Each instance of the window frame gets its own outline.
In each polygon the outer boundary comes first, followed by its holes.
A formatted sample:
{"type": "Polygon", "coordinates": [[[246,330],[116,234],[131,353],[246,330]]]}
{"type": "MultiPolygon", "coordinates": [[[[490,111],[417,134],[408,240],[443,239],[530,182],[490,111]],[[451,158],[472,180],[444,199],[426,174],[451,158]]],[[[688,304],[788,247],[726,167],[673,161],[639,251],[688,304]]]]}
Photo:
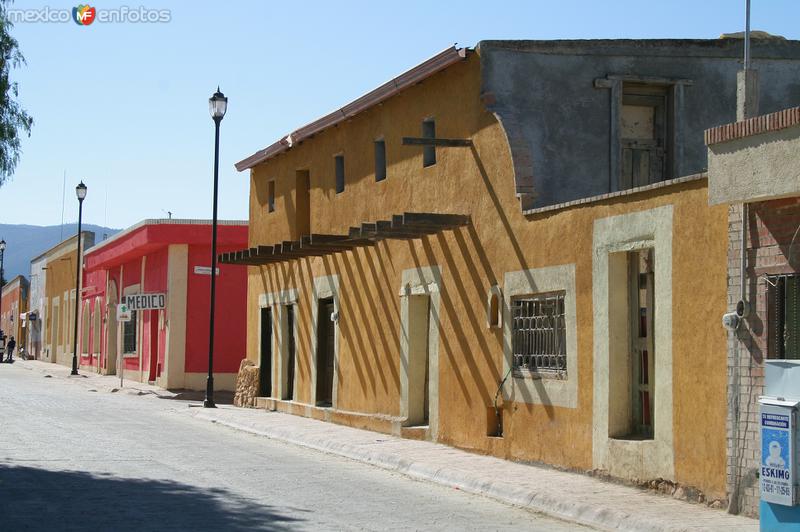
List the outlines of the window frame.
{"type": "Polygon", "coordinates": [[[123,322],[122,339],[122,355],[131,355],[138,354],[138,311],[134,310],[131,310],[131,318],[128,322],[123,322]],[[133,339],[133,350],[128,350],[128,342],[130,334],[128,329],[132,327],[133,329],[132,333],[133,339]]]}
{"type": "Polygon", "coordinates": [[[529,404],[535,404],[573,409],[578,408],[578,384],[580,373],[580,366],[578,362],[578,338],[575,269],[574,262],[525,270],[505,272],[502,286],[503,302],[502,306],[503,364],[503,375],[505,379],[502,387],[504,400],[529,404]],[[546,373],[519,375],[513,373],[513,361],[511,315],[511,301],[513,297],[565,290],[566,351],[568,373],[562,376],[546,373]]]}
{"type": "MultiPolygon", "coordinates": [[[[794,341],[792,349],[787,346],[789,339],[787,326],[800,333],[800,311],[797,307],[800,303],[800,274],[796,273],[769,275],[765,277],[767,286],[766,294],[767,308],[767,358],[774,360],[800,360],[800,341],[794,341]],[[794,308],[794,325],[787,324],[787,300],[794,308]],[[787,294],[788,290],[793,290],[794,294],[787,294]],[[777,341],[782,336],[784,341],[777,341]],[[794,285],[791,289],[788,285],[794,285]]],[[[795,337],[800,337],[797,333],[795,337]]]]}
{"type": "Polygon", "coordinates": [[[385,139],[379,138],[374,141],[375,182],[380,182],[386,180],[387,176],[387,169],[386,146],[385,139]]]}
{"type": "MultiPolygon", "coordinates": [[[[436,139],[436,122],[433,117],[429,117],[422,120],[421,133],[422,138],[431,139],[436,139]]],[[[436,152],[436,146],[423,146],[423,168],[427,168],[436,165],[437,161],[436,152]]]]}
{"type": "Polygon", "coordinates": [[[270,213],[275,212],[275,191],[276,185],[274,179],[268,181],[267,202],[267,212],[270,213]]]}
{"type": "Polygon", "coordinates": [[[345,171],[345,162],[343,154],[338,154],[334,156],[335,189],[336,194],[340,194],[344,192],[346,187],[345,180],[346,182],[345,171]]]}
{"type": "Polygon", "coordinates": [[[567,378],[569,370],[567,357],[566,320],[566,289],[513,296],[511,300],[512,365],[515,376],[529,376],[538,377],[547,376],[561,378],[567,378]],[[542,313],[519,317],[518,312],[526,310],[542,310],[543,306],[548,306],[554,302],[557,310],[555,315],[542,313]],[[540,357],[553,358],[556,366],[563,367],[538,366],[535,360],[540,357]],[[518,325],[525,321],[530,325],[531,320],[535,323],[550,325],[536,328],[518,329],[518,325]],[[526,353],[519,353],[523,348],[520,343],[528,347],[534,345],[540,347],[534,351],[526,353]],[[552,347],[554,339],[556,346],[552,353],[543,352],[542,345],[552,347]],[[525,357],[533,361],[533,365],[520,364],[519,360],[525,357]],[[555,317],[556,324],[549,322],[555,317]],[[554,333],[557,338],[551,338],[554,333]],[[519,307],[525,305],[524,310],[519,307]]]}

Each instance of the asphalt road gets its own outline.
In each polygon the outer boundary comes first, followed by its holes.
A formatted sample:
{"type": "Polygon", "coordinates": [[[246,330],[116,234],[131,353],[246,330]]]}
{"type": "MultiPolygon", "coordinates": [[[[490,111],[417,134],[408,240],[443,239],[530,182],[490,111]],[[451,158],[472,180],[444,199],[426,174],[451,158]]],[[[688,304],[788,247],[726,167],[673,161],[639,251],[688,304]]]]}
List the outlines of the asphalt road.
{"type": "Polygon", "coordinates": [[[42,373],[16,365],[0,364],[0,530],[137,530],[215,530],[224,531],[283,530],[576,530],[580,527],[441,486],[418,481],[360,463],[224,428],[186,415],[188,402],[93,390],[62,377],[46,378],[42,373]]]}

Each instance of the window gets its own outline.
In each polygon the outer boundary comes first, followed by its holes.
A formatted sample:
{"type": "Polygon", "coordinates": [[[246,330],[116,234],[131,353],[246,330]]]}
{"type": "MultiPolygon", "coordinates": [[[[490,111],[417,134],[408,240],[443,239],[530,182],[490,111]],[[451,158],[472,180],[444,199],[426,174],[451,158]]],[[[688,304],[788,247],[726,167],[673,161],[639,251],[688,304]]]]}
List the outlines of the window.
{"type": "Polygon", "coordinates": [[[130,321],[124,322],[123,331],[123,353],[128,354],[137,352],[137,311],[133,310],[131,312],[131,317],[130,321]]]}
{"type": "MultiPolygon", "coordinates": [[[[428,167],[436,164],[436,153],[435,146],[423,146],[423,166],[428,167]]],[[[422,138],[435,139],[435,121],[432,119],[427,119],[422,122],[422,138]]]]}
{"type": "Polygon", "coordinates": [[[336,193],[342,193],[345,188],[345,180],[344,159],[344,155],[336,155],[335,158],[335,169],[336,189],[336,193]]]}
{"type": "Polygon", "coordinates": [[[672,128],[669,118],[669,94],[667,86],[632,83],[624,83],[622,99],[620,141],[622,156],[621,164],[620,189],[623,190],[655,183],[671,177],[668,137],[672,128]]]}
{"type": "Polygon", "coordinates": [[[275,211],[275,181],[273,180],[268,182],[268,204],[267,206],[270,213],[275,211]]]}
{"type": "Polygon", "coordinates": [[[102,321],[102,306],[99,298],[95,301],[94,310],[93,332],[92,343],[92,352],[96,354],[100,354],[100,341],[102,321]]]}
{"type": "Polygon", "coordinates": [[[385,140],[376,140],[374,144],[375,162],[375,178],[376,182],[386,179],[387,171],[385,140]]]}
{"type": "Polygon", "coordinates": [[[565,311],[565,292],[561,291],[512,299],[511,305],[513,368],[517,372],[553,373],[566,376],[567,368],[565,311]]]}
{"type": "Polygon", "coordinates": [[[653,320],[654,314],[654,256],[652,248],[631,252],[628,255],[630,311],[631,373],[632,434],[644,438],[653,438],[653,420],[654,398],[652,385],[655,375],[653,320]]]}
{"type": "Polygon", "coordinates": [[[767,277],[768,343],[768,357],[775,359],[800,359],[800,275],[781,275],[767,277]]]}
{"type": "Polygon", "coordinates": [[[91,318],[89,301],[84,302],[83,311],[81,315],[81,343],[80,352],[83,354],[89,354],[89,339],[91,318]]]}

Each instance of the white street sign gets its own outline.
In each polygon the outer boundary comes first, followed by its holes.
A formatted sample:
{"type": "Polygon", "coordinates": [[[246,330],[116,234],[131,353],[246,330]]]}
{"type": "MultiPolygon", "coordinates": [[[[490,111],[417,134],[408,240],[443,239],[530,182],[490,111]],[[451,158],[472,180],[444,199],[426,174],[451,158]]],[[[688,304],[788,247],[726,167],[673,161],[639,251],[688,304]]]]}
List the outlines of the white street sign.
{"type": "Polygon", "coordinates": [[[128,306],[132,310],[138,311],[145,310],[157,310],[164,309],[166,305],[166,295],[162,293],[151,293],[147,294],[137,294],[125,296],[123,297],[122,302],[128,306]]]}
{"type": "MultiPolygon", "coordinates": [[[[194,273],[200,275],[211,275],[211,267],[209,266],[195,266],[194,269],[194,273]]],[[[220,272],[219,268],[216,268],[216,275],[219,276],[220,272]]]]}

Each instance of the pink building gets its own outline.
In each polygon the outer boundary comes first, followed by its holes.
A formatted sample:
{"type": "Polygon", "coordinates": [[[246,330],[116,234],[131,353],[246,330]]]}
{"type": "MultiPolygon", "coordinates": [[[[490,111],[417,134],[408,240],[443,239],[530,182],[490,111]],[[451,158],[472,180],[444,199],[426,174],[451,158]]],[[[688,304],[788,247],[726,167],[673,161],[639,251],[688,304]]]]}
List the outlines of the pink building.
{"type": "MultiPolygon", "coordinates": [[[[207,220],[160,220],[143,221],[90,248],[85,252],[79,341],[82,369],[116,375],[121,364],[125,378],[154,383],[165,388],[204,390],[208,367],[211,235],[211,223],[207,220]],[[117,306],[124,297],[143,294],[155,295],[149,298],[136,298],[132,303],[144,304],[143,309],[132,312],[130,321],[117,320],[117,306]]],[[[240,362],[246,355],[246,308],[247,272],[240,267],[220,265],[218,269],[214,356],[215,389],[233,390],[240,362]]],[[[220,221],[218,229],[218,253],[247,247],[247,221],[220,221]]]]}

